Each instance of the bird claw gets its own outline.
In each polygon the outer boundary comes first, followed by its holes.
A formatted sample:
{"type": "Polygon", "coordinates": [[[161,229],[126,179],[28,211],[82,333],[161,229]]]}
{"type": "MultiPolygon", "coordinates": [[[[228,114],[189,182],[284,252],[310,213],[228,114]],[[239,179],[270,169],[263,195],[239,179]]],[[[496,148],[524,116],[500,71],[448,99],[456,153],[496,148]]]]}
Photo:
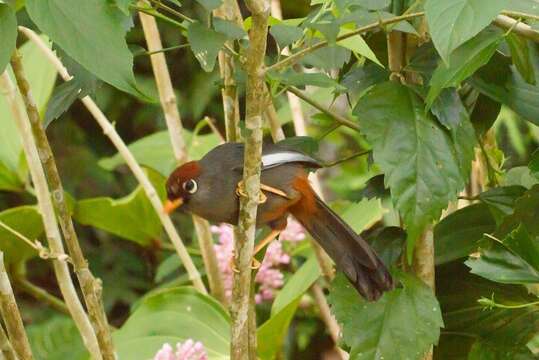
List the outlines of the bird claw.
{"type": "MultiPolygon", "coordinates": [[[[247,197],[248,195],[245,191],[244,183],[243,180],[242,180],[237,183],[236,192],[235,190],[237,196],[247,197]]],[[[259,193],[259,198],[258,203],[261,204],[266,202],[267,200],[267,198],[265,194],[261,191],[259,193]]]]}
{"type": "MultiPolygon", "coordinates": [[[[251,266],[250,265],[251,270],[257,270],[260,268],[261,264],[257,259],[253,257],[252,259],[251,266]]],[[[234,263],[233,258],[231,258],[230,263],[229,265],[233,272],[236,273],[240,273],[240,270],[236,268],[235,264],[234,263]]]]}

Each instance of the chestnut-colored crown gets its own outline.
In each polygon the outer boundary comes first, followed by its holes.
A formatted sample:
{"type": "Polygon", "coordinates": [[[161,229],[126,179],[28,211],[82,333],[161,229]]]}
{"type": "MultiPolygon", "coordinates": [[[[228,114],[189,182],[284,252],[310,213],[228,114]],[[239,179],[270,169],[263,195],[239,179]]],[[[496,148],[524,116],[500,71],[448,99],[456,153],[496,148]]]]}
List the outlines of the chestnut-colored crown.
{"type": "Polygon", "coordinates": [[[191,161],[182,165],[174,170],[168,178],[166,183],[167,197],[172,200],[177,198],[186,196],[187,194],[184,190],[182,186],[183,183],[200,175],[201,168],[198,161],[191,161]]]}

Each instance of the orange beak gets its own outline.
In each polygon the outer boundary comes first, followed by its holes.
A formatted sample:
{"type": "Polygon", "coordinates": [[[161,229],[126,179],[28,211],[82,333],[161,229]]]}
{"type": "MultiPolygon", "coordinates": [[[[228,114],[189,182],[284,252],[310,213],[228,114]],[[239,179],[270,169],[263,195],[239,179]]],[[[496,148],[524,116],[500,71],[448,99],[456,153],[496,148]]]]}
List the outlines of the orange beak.
{"type": "Polygon", "coordinates": [[[179,199],[171,200],[166,200],[163,207],[164,207],[164,211],[166,214],[170,214],[171,213],[176,209],[182,205],[184,201],[183,198],[177,198],[179,199]]]}

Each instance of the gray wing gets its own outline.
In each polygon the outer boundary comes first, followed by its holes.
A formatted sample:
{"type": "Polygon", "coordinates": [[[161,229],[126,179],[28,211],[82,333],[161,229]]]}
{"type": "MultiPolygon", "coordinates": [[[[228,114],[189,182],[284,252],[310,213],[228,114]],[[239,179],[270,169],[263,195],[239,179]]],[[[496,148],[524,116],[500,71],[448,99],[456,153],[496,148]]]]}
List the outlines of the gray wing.
{"type": "Polygon", "coordinates": [[[262,154],[262,170],[264,170],[285,164],[292,163],[300,163],[307,167],[314,168],[318,168],[322,167],[319,161],[303,153],[291,150],[279,149],[281,150],[274,150],[268,153],[262,154]]]}

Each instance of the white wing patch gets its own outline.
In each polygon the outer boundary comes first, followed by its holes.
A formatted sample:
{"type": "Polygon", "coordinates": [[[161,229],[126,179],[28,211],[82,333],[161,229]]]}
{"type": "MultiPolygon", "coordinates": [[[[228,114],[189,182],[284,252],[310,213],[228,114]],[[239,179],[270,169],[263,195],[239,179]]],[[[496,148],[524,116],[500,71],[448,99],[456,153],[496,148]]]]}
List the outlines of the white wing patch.
{"type": "Polygon", "coordinates": [[[288,151],[284,150],[284,151],[273,152],[273,153],[262,155],[262,161],[263,169],[267,169],[273,167],[281,165],[281,164],[297,162],[310,164],[314,167],[321,167],[320,163],[311,157],[301,153],[292,151],[288,151]]]}

